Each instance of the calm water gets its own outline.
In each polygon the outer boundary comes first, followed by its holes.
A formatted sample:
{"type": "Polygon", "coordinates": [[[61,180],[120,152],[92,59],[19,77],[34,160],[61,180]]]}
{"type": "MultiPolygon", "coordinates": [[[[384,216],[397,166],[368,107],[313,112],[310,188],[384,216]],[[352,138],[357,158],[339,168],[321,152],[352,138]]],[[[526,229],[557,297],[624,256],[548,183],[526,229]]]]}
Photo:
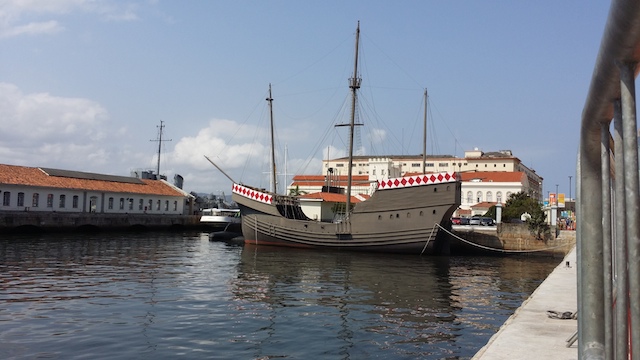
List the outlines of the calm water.
{"type": "Polygon", "coordinates": [[[464,359],[473,356],[558,263],[560,259],[525,257],[422,257],[333,252],[315,252],[280,248],[244,247],[209,241],[206,234],[143,234],[54,235],[25,236],[0,239],[0,359],[38,358],[43,359],[318,359],[464,359]]]}

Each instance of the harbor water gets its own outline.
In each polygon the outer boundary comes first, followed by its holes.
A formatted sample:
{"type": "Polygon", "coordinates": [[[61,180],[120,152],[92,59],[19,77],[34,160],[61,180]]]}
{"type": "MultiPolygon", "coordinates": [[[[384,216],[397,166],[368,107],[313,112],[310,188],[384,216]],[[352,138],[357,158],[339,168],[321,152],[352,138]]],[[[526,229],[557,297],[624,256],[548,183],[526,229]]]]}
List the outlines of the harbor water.
{"type": "Polygon", "coordinates": [[[6,236],[0,239],[0,359],[176,359],[468,359],[474,355],[545,278],[562,259],[555,258],[517,256],[505,257],[441,257],[371,254],[233,245],[222,242],[210,242],[207,233],[103,233],[99,234],[61,234],[6,236]]]}

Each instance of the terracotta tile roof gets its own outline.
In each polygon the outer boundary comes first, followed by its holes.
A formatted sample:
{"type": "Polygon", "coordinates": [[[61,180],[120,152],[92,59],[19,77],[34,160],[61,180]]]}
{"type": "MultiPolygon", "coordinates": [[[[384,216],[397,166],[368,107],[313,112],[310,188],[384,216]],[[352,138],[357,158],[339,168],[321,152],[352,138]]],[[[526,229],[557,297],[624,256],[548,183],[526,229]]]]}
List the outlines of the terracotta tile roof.
{"type": "MultiPolygon", "coordinates": [[[[297,175],[293,177],[293,183],[289,186],[300,186],[324,186],[326,181],[325,175],[297,175]]],[[[353,175],[352,178],[353,179],[352,186],[369,186],[369,175],[353,175]]],[[[346,187],[348,178],[345,174],[340,176],[335,176],[333,181],[332,186],[346,187]]]]}
{"type": "MultiPolygon", "coordinates": [[[[341,194],[322,192],[315,192],[317,193],[306,194],[299,197],[302,199],[319,199],[323,201],[330,202],[342,203],[346,203],[346,194],[341,194]]],[[[351,196],[351,203],[358,203],[362,201],[355,196],[351,196]]]]}
{"type": "Polygon", "coordinates": [[[466,182],[471,181],[475,179],[479,179],[483,182],[524,182],[524,179],[526,176],[524,172],[460,172],[461,181],[466,182]]]}
{"type": "Polygon", "coordinates": [[[496,202],[482,202],[472,205],[471,207],[475,209],[487,209],[491,207],[492,206],[494,206],[498,203],[496,202]]]}
{"type": "MultiPolygon", "coordinates": [[[[140,179],[140,183],[90,179],[84,178],[49,175],[40,168],[0,164],[0,185],[4,184],[66,189],[97,191],[127,193],[151,195],[174,196],[185,196],[182,192],[174,188],[170,185],[160,180],[140,179]]],[[[99,178],[110,178],[106,175],[86,173],[80,173],[76,172],[76,174],[85,175],[94,175],[99,178]]],[[[125,177],[113,177],[114,179],[125,177]]],[[[67,172],[71,174],[75,172],[67,172]]]]}

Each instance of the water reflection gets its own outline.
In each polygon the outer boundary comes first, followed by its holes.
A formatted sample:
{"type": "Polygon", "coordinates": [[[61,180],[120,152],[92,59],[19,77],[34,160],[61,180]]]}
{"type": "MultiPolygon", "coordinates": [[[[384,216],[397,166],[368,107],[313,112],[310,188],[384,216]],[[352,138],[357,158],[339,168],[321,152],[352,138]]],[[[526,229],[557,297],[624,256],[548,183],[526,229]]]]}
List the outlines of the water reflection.
{"type": "Polygon", "coordinates": [[[552,258],[430,257],[314,251],[250,246],[238,247],[208,241],[206,234],[144,234],[51,235],[0,239],[0,358],[104,358],[106,353],[111,358],[175,358],[312,358],[355,359],[375,357],[394,358],[469,358],[479,349],[558,262],[552,258]]]}

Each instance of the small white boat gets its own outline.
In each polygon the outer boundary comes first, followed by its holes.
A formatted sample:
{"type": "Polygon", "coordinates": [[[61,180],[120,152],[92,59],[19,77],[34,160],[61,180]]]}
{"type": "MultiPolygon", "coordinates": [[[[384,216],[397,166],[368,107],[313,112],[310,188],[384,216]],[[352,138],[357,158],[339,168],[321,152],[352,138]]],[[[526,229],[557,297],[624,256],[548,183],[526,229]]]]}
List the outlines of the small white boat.
{"type": "Polygon", "coordinates": [[[202,215],[200,221],[201,225],[208,225],[212,227],[224,229],[228,227],[231,228],[240,224],[241,222],[240,209],[210,208],[207,209],[203,209],[202,215]]]}

